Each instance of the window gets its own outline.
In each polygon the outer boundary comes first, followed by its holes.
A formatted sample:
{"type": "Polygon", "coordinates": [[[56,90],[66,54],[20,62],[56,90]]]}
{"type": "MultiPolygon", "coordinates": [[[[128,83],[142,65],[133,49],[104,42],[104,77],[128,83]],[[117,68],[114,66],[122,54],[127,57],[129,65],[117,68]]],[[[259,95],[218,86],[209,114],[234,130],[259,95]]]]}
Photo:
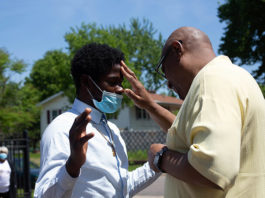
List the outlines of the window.
{"type": "Polygon", "coordinates": [[[50,112],[51,111],[47,110],[47,124],[51,123],[50,122],[50,112]]]}
{"type": "Polygon", "coordinates": [[[50,110],[47,110],[47,122],[48,124],[59,115],[63,112],[62,111],[61,109],[56,109],[58,110],[52,110],[50,114],[50,110]]]}
{"type": "Polygon", "coordinates": [[[136,109],[135,108],[136,112],[136,119],[149,120],[150,118],[149,114],[143,109],[137,108],[139,107],[135,107],[136,109]]]}

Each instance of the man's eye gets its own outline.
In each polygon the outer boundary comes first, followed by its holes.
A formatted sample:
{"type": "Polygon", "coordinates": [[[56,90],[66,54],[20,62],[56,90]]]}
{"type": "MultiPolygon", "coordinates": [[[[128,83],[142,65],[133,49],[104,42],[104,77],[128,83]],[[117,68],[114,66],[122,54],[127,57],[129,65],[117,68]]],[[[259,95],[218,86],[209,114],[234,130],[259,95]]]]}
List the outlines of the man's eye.
{"type": "Polygon", "coordinates": [[[120,83],[114,82],[109,82],[110,87],[111,86],[115,86],[119,84],[120,83]]]}
{"type": "Polygon", "coordinates": [[[119,78],[114,78],[116,79],[111,79],[108,81],[107,81],[109,85],[113,87],[116,86],[121,86],[123,81],[124,80],[122,80],[119,78]]]}

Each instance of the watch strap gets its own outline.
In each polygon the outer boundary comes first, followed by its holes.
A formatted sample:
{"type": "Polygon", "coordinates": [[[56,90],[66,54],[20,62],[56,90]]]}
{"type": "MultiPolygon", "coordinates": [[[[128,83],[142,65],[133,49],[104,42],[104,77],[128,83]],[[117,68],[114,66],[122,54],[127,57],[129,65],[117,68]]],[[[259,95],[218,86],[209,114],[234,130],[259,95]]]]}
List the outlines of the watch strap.
{"type": "Polygon", "coordinates": [[[160,171],[163,172],[165,172],[161,170],[163,169],[160,168],[162,156],[163,156],[164,152],[168,151],[168,147],[166,146],[164,146],[160,151],[156,153],[153,163],[156,168],[160,171]]]}

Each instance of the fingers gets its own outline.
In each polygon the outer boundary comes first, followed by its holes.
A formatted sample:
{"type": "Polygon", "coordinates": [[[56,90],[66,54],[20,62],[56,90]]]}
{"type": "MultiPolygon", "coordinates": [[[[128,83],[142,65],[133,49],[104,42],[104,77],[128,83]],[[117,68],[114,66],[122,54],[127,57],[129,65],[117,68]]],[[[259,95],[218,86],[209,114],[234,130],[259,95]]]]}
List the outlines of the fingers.
{"type": "Polygon", "coordinates": [[[133,79],[134,81],[135,79],[132,75],[125,71],[124,67],[121,67],[121,71],[124,77],[131,83],[133,83],[133,79]]]}
{"type": "Polygon", "coordinates": [[[89,114],[91,113],[91,109],[87,108],[86,108],[84,112],[77,117],[74,122],[73,127],[75,130],[76,131],[80,132],[81,133],[83,129],[85,129],[87,125],[91,120],[91,116],[89,114]]]}
{"type": "Polygon", "coordinates": [[[143,86],[140,81],[136,78],[135,74],[133,72],[133,75],[128,73],[129,72],[126,72],[124,67],[121,67],[121,70],[126,79],[128,80],[131,85],[134,91],[135,90],[139,90],[143,88],[143,86]]]}
{"type": "Polygon", "coordinates": [[[122,68],[121,66],[121,71],[124,77],[128,80],[131,85],[135,85],[138,81],[136,75],[123,63],[125,62],[121,62],[122,68]]]}
{"type": "Polygon", "coordinates": [[[80,141],[81,145],[85,144],[88,140],[94,137],[94,133],[90,133],[86,135],[81,138],[80,137],[80,141]]]}
{"type": "MultiPolygon", "coordinates": [[[[77,125],[84,121],[85,119],[86,121],[86,119],[91,112],[92,110],[88,108],[86,108],[83,113],[78,116],[75,120],[75,124],[77,124],[77,125]]],[[[91,119],[90,117],[90,119],[89,122],[91,119]]]]}
{"type": "Polygon", "coordinates": [[[125,61],[121,61],[122,68],[123,68],[125,72],[132,76],[133,78],[137,79],[137,78],[134,72],[130,69],[129,70],[129,66],[128,68],[127,65],[123,62],[125,61]]]}
{"type": "Polygon", "coordinates": [[[132,100],[137,101],[141,100],[141,97],[136,94],[131,90],[129,89],[125,89],[124,91],[126,95],[132,99],[132,100]]]}

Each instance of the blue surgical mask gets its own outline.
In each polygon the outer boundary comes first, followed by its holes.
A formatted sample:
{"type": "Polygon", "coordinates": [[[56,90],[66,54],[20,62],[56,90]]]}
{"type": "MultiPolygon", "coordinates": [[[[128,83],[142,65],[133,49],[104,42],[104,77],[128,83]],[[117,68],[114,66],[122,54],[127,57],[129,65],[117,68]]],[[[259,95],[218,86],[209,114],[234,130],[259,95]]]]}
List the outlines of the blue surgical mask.
{"type": "Polygon", "coordinates": [[[102,97],[101,101],[98,101],[95,99],[94,98],[88,88],[88,92],[93,99],[93,103],[97,109],[98,109],[102,112],[107,113],[113,113],[117,111],[121,106],[121,104],[123,96],[115,93],[104,91],[102,91],[96,83],[90,78],[95,85],[102,93],[102,97]]]}
{"type": "Polygon", "coordinates": [[[100,102],[94,99],[93,100],[94,105],[102,112],[107,113],[113,113],[117,111],[120,108],[123,96],[118,94],[105,91],[103,91],[102,94],[102,100],[100,102]]]}
{"type": "Polygon", "coordinates": [[[0,158],[1,160],[5,160],[7,158],[7,154],[5,153],[0,153],[0,158]]]}

